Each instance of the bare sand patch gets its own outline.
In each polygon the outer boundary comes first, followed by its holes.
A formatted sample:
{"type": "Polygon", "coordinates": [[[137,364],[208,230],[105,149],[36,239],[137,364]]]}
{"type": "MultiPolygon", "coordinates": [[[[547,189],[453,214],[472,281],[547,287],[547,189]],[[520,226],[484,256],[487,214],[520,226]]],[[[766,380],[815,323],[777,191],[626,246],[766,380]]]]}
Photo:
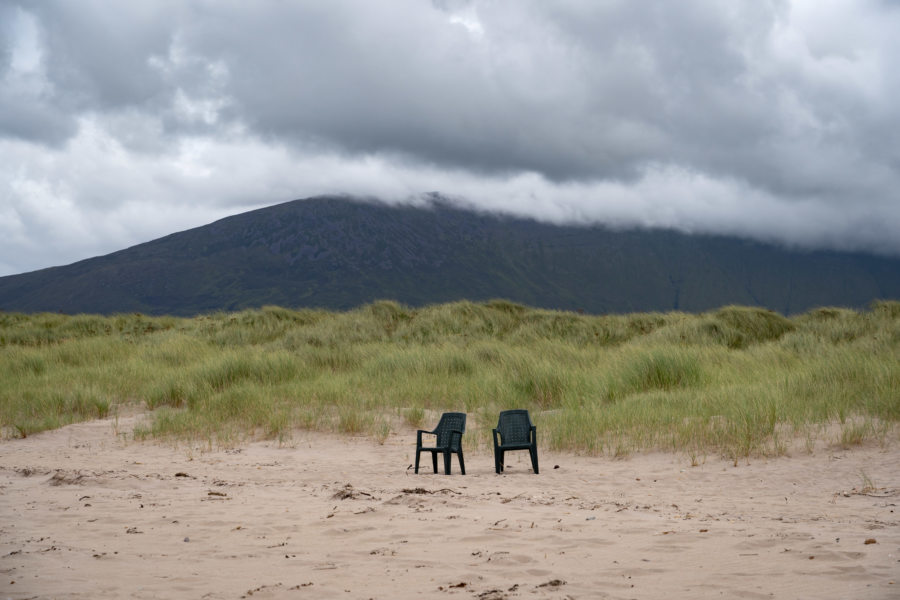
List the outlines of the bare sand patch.
{"type": "Polygon", "coordinates": [[[289,447],[270,442],[252,443],[240,449],[202,452],[163,444],[126,442],[114,433],[111,421],[95,421],[0,444],[0,595],[4,598],[469,598],[483,600],[507,598],[900,598],[900,450],[868,447],[740,462],[710,459],[693,468],[685,456],[646,453],[623,460],[541,452],[541,475],[532,475],[527,453],[510,453],[506,475],[495,475],[492,458],[484,449],[466,452],[467,475],[461,477],[454,457],[454,475],[413,474],[415,435],[393,433],[382,446],[368,440],[299,431],[289,447]]]}

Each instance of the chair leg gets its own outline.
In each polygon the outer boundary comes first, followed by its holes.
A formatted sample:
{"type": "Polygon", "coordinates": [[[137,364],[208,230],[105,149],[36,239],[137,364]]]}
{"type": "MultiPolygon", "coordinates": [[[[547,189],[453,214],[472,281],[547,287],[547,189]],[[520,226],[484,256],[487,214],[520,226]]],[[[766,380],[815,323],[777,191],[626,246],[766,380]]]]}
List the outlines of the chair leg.
{"type": "Polygon", "coordinates": [[[465,468],[462,449],[460,449],[458,453],[458,457],[460,466],[461,474],[465,476],[465,468]]]}
{"type": "Polygon", "coordinates": [[[417,449],[416,453],[415,466],[415,474],[418,474],[419,470],[420,458],[421,450],[417,449]]]}
{"type": "Polygon", "coordinates": [[[499,450],[498,459],[498,466],[499,468],[498,473],[502,473],[505,468],[505,450],[499,450]]]}
{"type": "Polygon", "coordinates": [[[444,463],[444,475],[451,475],[451,454],[448,450],[443,453],[444,463]]]}
{"type": "Polygon", "coordinates": [[[433,465],[433,471],[436,475],[437,471],[437,453],[433,451],[431,453],[433,465]]]}
{"type": "Polygon", "coordinates": [[[538,461],[537,448],[533,447],[528,450],[531,456],[531,460],[534,473],[537,474],[539,473],[538,465],[538,461]]]}

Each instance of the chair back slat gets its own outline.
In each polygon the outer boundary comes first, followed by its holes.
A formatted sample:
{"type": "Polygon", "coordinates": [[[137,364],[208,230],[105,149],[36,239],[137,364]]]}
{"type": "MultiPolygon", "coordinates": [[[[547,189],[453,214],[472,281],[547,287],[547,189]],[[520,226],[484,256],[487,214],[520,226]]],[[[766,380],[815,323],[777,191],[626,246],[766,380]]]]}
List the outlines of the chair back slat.
{"type": "Polygon", "coordinates": [[[450,446],[453,451],[459,450],[460,436],[452,436],[451,432],[455,430],[465,432],[466,414],[456,412],[454,413],[443,413],[443,414],[435,430],[436,438],[436,447],[450,446]]]}
{"type": "Polygon", "coordinates": [[[500,412],[497,428],[504,444],[527,443],[530,441],[530,432],[532,424],[527,410],[509,410],[500,412]]]}

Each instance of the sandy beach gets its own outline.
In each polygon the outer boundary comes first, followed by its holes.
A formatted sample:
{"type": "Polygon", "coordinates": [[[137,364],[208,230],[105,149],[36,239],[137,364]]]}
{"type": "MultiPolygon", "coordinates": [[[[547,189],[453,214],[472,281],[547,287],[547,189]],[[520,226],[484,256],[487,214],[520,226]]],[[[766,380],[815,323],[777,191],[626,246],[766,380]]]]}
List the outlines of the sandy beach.
{"type": "MultiPolygon", "coordinates": [[[[640,454],[622,460],[541,452],[541,474],[533,475],[526,452],[509,454],[507,474],[496,476],[488,450],[468,450],[464,477],[454,459],[452,476],[413,471],[415,436],[411,430],[393,434],[384,442],[297,431],[289,445],[263,441],[224,451],[127,441],[108,420],[80,424],[18,440],[0,441],[0,598],[343,598],[350,599],[433,598],[495,600],[505,598],[900,598],[900,449],[875,445],[847,450],[825,447],[780,458],[732,462],[711,456],[694,468],[684,454],[640,454]]],[[[120,419],[118,431],[130,431],[129,423],[120,419]]]]}

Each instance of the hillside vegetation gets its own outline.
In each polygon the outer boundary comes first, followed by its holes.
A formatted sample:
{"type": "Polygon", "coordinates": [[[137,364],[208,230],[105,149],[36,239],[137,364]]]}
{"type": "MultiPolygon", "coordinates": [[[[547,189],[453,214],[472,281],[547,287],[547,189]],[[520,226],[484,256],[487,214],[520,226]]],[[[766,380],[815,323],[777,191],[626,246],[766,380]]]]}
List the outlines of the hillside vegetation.
{"type": "Polygon", "coordinates": [[[368,435],[381,440],[406,426],[431,428],[442,410],[460,410],[470,414],[465,444],[486,446],[500,409],[529,408],[538,427],[540,445],[557,450],[614,455],[645,449],[684,451],[695,457],[716,453],[733,458],[783,454],[800,441],[810,448],[817,442],[851,444],[894,439],[900,412],[900,302],[876,302],[866,312],[826,307],[790,318],[759,308],[732,306],[697,315],[678,312],[596,316],[533,309],[505,301],[459,302],[414,309],[384,300],[345,313],[272,307],[189,318],[0,313],[0,424],[5,438],[22,437],[77,421],[115,415],[120,407],[137,405],[152,412],[128,437],[180,440],[225,447],[261,437],[288,442],[297,428],[368,435]]]}
{"type": "Polygon", "coordinates": [[[106,314],[134,313],[191,317],[216,311],[238,311],[271,305],[344,311],[388,297],[413,308],[464,300],[479,302],[499,297],[534,307],[600,314],[674,310],[697,313],[732,304],[759,306],[787,315],[801,314],[823,304],[864,309],[873,299],[900,300],[900,258],[831,251],[805,251],[733,238],[643,229],[617,230],[599,226],[556,225],[519,218],[463,210],[437,198],[425,207],[393,206],[338,197],[319,197],[258,209],[100,257],[23,274],[0,277],[0,311],[106,314]]]}

